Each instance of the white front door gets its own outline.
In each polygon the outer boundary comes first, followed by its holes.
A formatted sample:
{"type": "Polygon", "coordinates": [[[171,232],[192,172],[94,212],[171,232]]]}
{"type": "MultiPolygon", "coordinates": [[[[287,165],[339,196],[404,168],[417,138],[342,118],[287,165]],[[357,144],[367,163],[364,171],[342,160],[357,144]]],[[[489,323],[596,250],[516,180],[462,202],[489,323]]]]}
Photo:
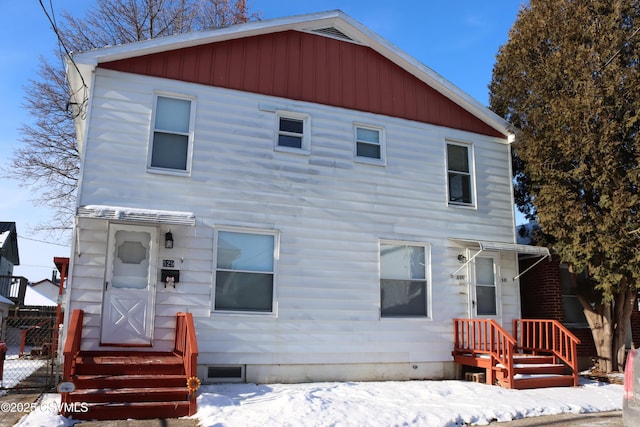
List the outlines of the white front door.
{"type": "Polygon", "coordinates": [[[111,224],[109,230],[108,247],[102,313],[101,344],[144,346],[150,346],[152,341],[156,278],[157,240],[157,228],[151,227],[111,224]]]}
{"type": "Polygon", "coordinates": [[[495,317],[499,315],[499,293],[496,266],[496,256],[477,256],[473,262],[473,268],[471,298],[472,313],[473,317],[495,317]]]}

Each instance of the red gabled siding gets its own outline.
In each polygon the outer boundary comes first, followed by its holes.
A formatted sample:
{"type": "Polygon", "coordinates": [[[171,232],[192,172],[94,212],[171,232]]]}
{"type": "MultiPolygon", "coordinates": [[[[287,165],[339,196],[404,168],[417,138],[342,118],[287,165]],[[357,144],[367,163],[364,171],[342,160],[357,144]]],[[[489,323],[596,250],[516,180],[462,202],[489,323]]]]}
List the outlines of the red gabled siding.
{"type": "Polygon", "coordinates": [[[505,136],[372,49],[364,46],[317,35],[294,31],[277,33],[248,37],[103,63],[99,66],[107,69],[166,78],[316,103],[403,118],[498,137],[505,136]]]}

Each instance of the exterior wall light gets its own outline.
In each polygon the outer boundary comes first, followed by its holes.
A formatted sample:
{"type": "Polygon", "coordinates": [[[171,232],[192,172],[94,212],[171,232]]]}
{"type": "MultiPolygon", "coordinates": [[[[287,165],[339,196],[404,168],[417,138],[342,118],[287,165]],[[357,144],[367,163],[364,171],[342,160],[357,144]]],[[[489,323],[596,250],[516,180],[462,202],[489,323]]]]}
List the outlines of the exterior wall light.
{"type": "Polygon", "coordinates": [[[460,253],[457,257],[457,258],[459,262],[459,263],[464,264],[467,260],[465,256],[461,254],[460,253]]]}
{"type": "Polygon", "coordinates": [[[173,236],[170,230],[169,232],[165,233],[165,248],[170,249],[174,247],[174,243],[173,236]]]}

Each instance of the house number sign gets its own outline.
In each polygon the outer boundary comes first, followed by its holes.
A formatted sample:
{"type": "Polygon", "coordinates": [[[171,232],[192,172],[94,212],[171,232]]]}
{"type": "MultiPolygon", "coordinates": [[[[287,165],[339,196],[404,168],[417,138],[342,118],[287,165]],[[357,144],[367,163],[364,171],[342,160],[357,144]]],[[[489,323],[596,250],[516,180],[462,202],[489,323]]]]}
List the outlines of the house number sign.
{"type": "Polygon", "coordinates": [[[175,261],[173,260],[167,259],[163,259],[162,263],[162,267],[165,268],[174,268],[175,266],[175,261]]]}

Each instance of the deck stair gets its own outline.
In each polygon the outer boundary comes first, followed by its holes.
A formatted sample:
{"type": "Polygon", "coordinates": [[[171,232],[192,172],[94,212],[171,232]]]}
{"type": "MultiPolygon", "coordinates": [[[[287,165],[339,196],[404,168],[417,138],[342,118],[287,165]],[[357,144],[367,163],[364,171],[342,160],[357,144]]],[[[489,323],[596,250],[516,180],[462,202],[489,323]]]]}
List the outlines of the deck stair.
{"type": "Polygon", "coordinates": [[[62,415],[78,420],[104,420],[172,418],[192,415],[197,411],[195,389],[190,389],[188,383],[193,384],[197,370],[197,345],[193,328],[193,319],[189,313],[177,313],[175,348],[172,352],[137,351],[123,350],[99,351],[81,351],[80,345],[83,314],[81,310],[75,310],[71,317],[64,353],[64,382],[73,384],[73,391],[62,390],[62,415]]]}
{"type": "Polygon", "coordinates": [[[75,386],[76,390],[68,394],[68,402],[80,409],[68,415],[75,419],[92,420],[109,420],[125,418],[175,418],[189,415],[189,391],[187,387],[187,379],[181,357],[173,353],[131,352],[82,352],[77,355],[75,374],[71,379],[75,386]],[[84,402],[88,411],[84,412],[80,404],[84,402]]]}
{"type": "Polygon", "coordinates": [[[569,386],[576,386],[578,382],[578,374],[576,348],[580,341],[560,324],[552,320],[523,320],[519,319],[514,321],[514,337],[493,320],[481,319],[454,319],[455,341],[453,355],[455,363],[462,365],[485,370],[486,383],[507,388],[522,389],[569,386]]]}

